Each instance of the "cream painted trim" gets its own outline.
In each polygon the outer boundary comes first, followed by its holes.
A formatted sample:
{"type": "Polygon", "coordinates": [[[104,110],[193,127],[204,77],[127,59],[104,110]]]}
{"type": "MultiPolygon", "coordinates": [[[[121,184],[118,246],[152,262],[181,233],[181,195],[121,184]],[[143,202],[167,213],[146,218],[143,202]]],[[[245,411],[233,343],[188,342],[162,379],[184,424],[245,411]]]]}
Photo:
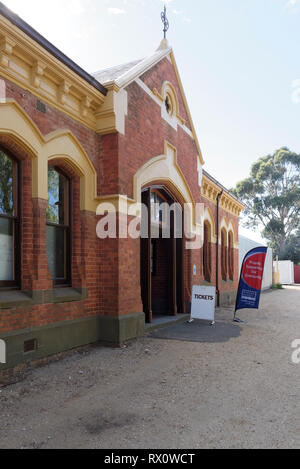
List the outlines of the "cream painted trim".
{"type": "Polygon", "coordinates": [[[68,163],[77,173],[80,177],[81,189],[81,210],[85,210],[95,212],[99,201],[97,194],[97,173],[86,152],[73,134],[68,130],[61,130],[53,132],[44,137],[34,123],[20,106],[13,99],[9,99],[4,103],[0,103],[0,134],[9,137],[27,151],[32,158],[32,184],[33,188],[32,196],[41,199],[48,200],[48,162],[58,158],[68,163]]]}
{"type": "Polygon", "coordinates": [[[113,195],[99,197],[98,206],[96,211],[97,215],[104,215],[106,211],[109,213],[113,212],[140,217],[141,213],[141,209],[134,200],[127,197],[127,196],[117,194],[113,195]]]}
{"type": "MultiPolygon", "coordinates": [[[[156,51],[152,56],[146,58],[140,62],[135,66],[121,76],[116,80],[114,82],[120,89],[127,86],[134,81],[138,77],[145,73],[149,70],[161,60],[169,55],[172,49],[168,47],[168,48],[161,50],[156,51]]],[[[108,85],[113,82],[109,82],[104,85],[108,85]]]]}
{"type": "Polygon", "coordinates": [[[221,246],[221,235],[223,228],[226,232],[226,240],[227,244],[226,244],[228,247],[228,235],[230,231],[233,233],[234,244],[234,248],[237,249],[239,249],[239,243],[237,240],[235,231],[233,227],[232,220],[228,221],[226,217],[222,217],[219,230],[219,243],[221,246]]]}
{"type": "MultiPolygon", "coordinates": [[[[135,81],[143,90],[147,95],[151,97],[151,98],[155,103],[161,107],[162,111],[162,117],[173,127],[177,130],[177,125],[181,127],[189,136],[192,140],[194,140],[194,136],[190,129],[186,127],[184,119],[180,117],[178,113],[176,115],[175,119],[171,120],[169,116],[166,112],[163,112],[163,107],[164,99],[162,95],[158,92],[156,88],[154,88],[152,92],[143,81],[139,78],[138,77],[135,81]]],[[[200,165],[200,160],[199,163],[200,165]]]]}
{"type": "MultiPolygon", "coordinates": [[[[175,70],[176,75],[179,85],[188,117],[191,128],[191,132],[195,141],[196,146],[201,165],[204,165],[204,161],[197,136],[190,112],[177,66],[172,48],[168,47],[166,42],[162,49],[157,51],[151,56],[143,60],[116,80],[103,83],[107,87],[116,86],[119,88],[123,88],[127,86],[134,81],[140,78],[140,76],[144,74],[163,59],[168,58],[171,62],[175,70]]],[[[183,122],[180,124],[183,125],[183,122]]]]}
{"type": "Polygon", "coordinates": [[[128,94],[126,90],[118,88],[117,86],[112,86],[108,89],[108,93],[104,103],[100,110],[96,114],[96,129],[97,133],[104,135],[110,133],[114,132],[118,132],[123,135],[125,134],[125,121],[128,114],[128,94]]]}
{"type": "Polygon", "coordinates": [[[228,235],[231,231],[233,235],[234,248],[236,249],[239,249],[239,245],[238,234],[234,228],[232,221],[229,222],[228,231],[228,235]]]}
{"type": "Polygon", "coordinates": [[[170,54],[171,61],[175,70],[176,75],[179,85],[180,90],[184,103],[184,104],[188,117],[192,132],[195,142],[199,156],[201,165],[204,165],[204,161],[198,139],[193,122],[189,107],[187,101],[186,97],[182,83],[177,65],[173,51],[171,49],[170,54]]]}
{"type": "Polygon", "coordinates": [[[165,142],[164,154],[153,158],[142,166],[134,176],[134,198],[140,205],[142,188],[152,185],[157,181],[163,182],[177,193],[181,203],[188,204],[190,208],[189,213],[189,219],[186,220],[188,229],[190,233],[198,234],[202,235],[203,225],[203,219],[197,220],[196,205],[186,180],[178,164],[177,157],[177,151],[175,147],[166,141],[165,142]]]}
{"type": "Polygon", "coordinates": [[[207,207],[205,208],[204,217],[204,221],[203,225],[207,220],[210,224],[211,228],[211,241],[214,245],[215,244],[217,243],[216,230],[216,225],[214,219],[214,218],[209,207],[207,207]]]}
{"type": "MultiPolygon", "coordinates": [[[[244,209],[244,205],[239,202],[227,192],[224,192],[221,198],[220,203],[220,207],[227,212],[236,217],[239,217],[241,213],[244,209]]],[[[205,198],[210,201],[215,205],[217,205],[217,197],[219,193],[220,195],[221,190],[219,186],[212,181],[204,174],[203,175],[202,182],[201,195],[205,198]]]]}
{"type": "Polygon", "coordinates": [[[97,210],[97,214],[114,211],[136,217],[141,217],[141,205],[142,201],[141,194],[144,187],[150,186],[158,182],[164,184],[173,191],[175,196],[177,196],[180,203],[187,204],[187,212],[186,228],[189,233],[203,237],[203,213],[197,214],[195,202],[185,178],[177,162],[177,149],[165,140],[164,154],[155,157],[145,163],[136,173],[133,180],[133,199],[123,195],[112,195],[99,198],[99,205],[97,210]]]}
{"type": "Polygon", "coordinates": [[[95,114],[103,104],[105,97],[101,92],[88,83],[56,58],[4,17],[0,15],[0,75],[11,81],[34,95],[38,98],[95,131],[96,127],[96,118],[95,114]]]}

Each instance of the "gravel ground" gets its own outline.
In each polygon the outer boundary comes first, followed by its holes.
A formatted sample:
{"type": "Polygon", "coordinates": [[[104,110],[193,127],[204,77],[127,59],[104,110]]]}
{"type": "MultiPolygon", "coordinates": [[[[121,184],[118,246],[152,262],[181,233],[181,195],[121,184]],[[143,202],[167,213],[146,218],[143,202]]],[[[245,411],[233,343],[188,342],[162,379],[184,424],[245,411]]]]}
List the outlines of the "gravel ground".
{"type": "MultiPolygon", "coordinates": [[[[199,343],[146,337],[131,343],[122,349],[95,347],[71,355],[60,361],[30,372],[22,382],[0,389],[0,448],[98,448],[109,449],[158,448],[300,448],[300,420],[299,397],[300,365],[293,364],[291,343],[300,337],[300,287],[291,287],[281,291],[275,291],[263,294],[260,311],[242,311],[239,316],[247,322],[236,326],[240,331],[225,339],[199,343]]],[[[232,325],[232,310],[228,308],[217,311],[217,320],[232,325]]]]}

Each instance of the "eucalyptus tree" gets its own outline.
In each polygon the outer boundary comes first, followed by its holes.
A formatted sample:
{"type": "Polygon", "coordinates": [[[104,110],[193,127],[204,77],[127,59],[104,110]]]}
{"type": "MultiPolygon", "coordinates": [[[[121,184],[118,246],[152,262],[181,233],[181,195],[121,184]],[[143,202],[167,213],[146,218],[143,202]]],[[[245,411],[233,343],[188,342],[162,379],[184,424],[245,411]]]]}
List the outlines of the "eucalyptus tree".
{"type": "Polygon", "coordinates": [[[251,170],[250,177],[238,183],[236,187],[233,191],[246,205],[246,209],[245,213],[246,219],[244,226],[248,228],[253,228],[258,226],[262,226],[262,233],[265,238],[270,241],[270,245],[275,249],[276,254],[282,257],[289,251],[293,243],[298,240],[298,236],[300,232],[300,155],[293,152],[284,147],[274,152],[274,154],[263,157],[253,164],[251,170]]]}

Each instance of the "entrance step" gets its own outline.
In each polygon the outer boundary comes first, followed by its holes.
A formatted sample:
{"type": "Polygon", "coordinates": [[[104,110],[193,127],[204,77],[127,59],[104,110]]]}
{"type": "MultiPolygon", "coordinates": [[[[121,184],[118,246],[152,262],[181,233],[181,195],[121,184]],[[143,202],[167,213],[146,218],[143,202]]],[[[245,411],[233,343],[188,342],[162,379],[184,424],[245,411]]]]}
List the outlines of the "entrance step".
{"type": "Polygon", "coordinates": [[[150,324],[146,324],[145,329],[145,333],[147,333],[176,324],[184,322],[189,320],[191,315],[187,314],[180,314],[177,316],[167,316],[155,317],[153,318],[153,322],[150,324]]]}

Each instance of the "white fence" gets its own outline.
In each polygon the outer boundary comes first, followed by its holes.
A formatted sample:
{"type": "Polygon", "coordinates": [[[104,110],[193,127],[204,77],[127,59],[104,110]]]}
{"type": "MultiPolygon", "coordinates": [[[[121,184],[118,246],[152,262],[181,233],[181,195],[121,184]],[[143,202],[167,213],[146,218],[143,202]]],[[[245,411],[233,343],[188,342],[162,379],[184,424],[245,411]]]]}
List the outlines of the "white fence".
{"type": "MultiPolygon", "coordinates": [[[[284,285],[290,285],[294,284],[294,266],[293,262],[289,261],[280,261],[278,262],[278,266],[280,277],[280,283],[284,285]]],[[[274,262],[274,269],[277,269],[277,262],[274,262]]]]}

